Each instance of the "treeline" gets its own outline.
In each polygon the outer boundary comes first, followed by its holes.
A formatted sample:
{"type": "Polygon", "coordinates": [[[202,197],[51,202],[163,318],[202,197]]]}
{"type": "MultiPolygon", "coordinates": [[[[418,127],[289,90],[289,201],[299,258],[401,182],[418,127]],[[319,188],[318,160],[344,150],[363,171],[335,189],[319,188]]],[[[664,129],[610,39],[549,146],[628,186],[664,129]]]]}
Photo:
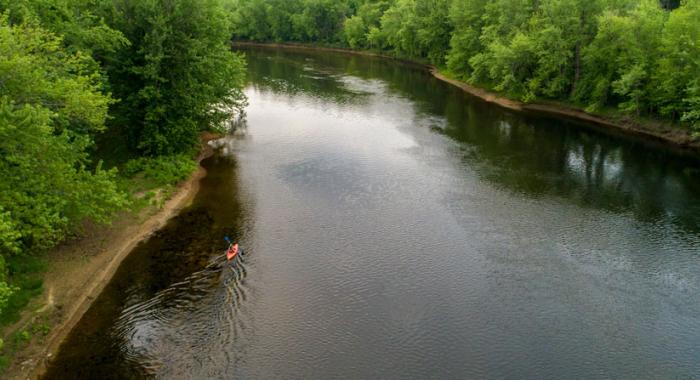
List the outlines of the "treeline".
{"type": "Polygon", "coordinates": [[[700,133],[700,0],[361,0],[237,0],[234,9],[234,38],[241,40],[310,42],[389,52],[396,55],[426,61],[445,69],[448,74],[472,84],[493,89],[523,100],[547,99],[576,104],[590,111],[603,112],[615,109],[631,115],[659,118],[700,133]]]}
{"type": "MultiPolygon", "coordinates": [[[[192,168],[192,151],[197,144],[199,131],[215,128],[246,104],[242,89],[245,67],[242,57],[232,54],[229,45],[231,34],[230,11],[221,0],[0,0],[0,313],[24,285],[18,279],[23,266],[30,257],[45,251],[76,231],[84,220],[107,221],[113,213],[131,205],[130,190],[117,168],[105,168],[101,161],[100,151],[118,151],[122,157],[108,159],[121,163],[130,176],[152,168],[171,169],[172,178],[179,178],[178,170],[192,168]]],[[[162,170],[151,170],[161,176],[162,170]]]]}

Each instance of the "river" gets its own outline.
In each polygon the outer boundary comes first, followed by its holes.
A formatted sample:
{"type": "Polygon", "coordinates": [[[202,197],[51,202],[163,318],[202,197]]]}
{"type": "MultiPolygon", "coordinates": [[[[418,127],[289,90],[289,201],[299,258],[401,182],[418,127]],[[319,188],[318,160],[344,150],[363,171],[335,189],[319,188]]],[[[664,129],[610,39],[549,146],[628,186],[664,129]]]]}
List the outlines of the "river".
{"type": "Polygon", "coordinates": [[[222,140],[221,153],[202,162],[208,173],[192,206],[132,252],[62,346],[46,375],[48,379],[93,378],[349,379],[368,378],[424,379],[501,378],[694,378],[700,376],[700,160],[641,140],[614,136],[569,121],[510,112],[472,97],[410,65],[382,59],[334,53],[246,49],[249,71],[247,117],[236,133],[222,140]],[[233,265],[223,263],[224,235],[238,240],[246,254],[233,265]]]}

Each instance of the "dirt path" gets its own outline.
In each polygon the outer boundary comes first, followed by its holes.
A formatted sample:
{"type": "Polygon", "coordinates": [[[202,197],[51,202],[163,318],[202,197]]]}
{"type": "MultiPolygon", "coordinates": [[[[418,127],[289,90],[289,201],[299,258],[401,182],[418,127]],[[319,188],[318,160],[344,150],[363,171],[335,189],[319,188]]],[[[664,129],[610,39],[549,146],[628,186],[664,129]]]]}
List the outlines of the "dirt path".
{"type": "Polygon", "coordinates": [[[622,117],[610,117],[602,115],[589,113],[581,109],[565,105],[541,102],[527,103],[508,98],[483,88],[476,87],[464,82],[450,78],[439,71],[436,67],[379,53],[338,48],[320,47],[301,44],[281,43],[234,42],[232,46],[251,46],[306,50],[326,51],[357,55],[370,56],[396,60],[426,68],[436,78],[460,88],[466,92],[483,100],[515,111],[536,113],[566,118],[577,121],[582,121],[605,131],[637,136],[663,143],[674,147],[683,152],[696,153],[700,152],[700,139],[693,138],[689,131],[661,122],[632,120],[622,117]]]}
{"type": "MultiPolygon", "coordinates": [[[[14,379],[32,379],[40,377],[45,371],[48,363],[56,353],[60,345],[109,282],[121,263],[137,244],[164,226],[169,219],[175,216],[193,200],[200,186],[200,180],[206,176],[206,170],[200,165],[196,172],[185,182],[179,185],[173,196],[159,209],[151,207],[136,215],[132,213],[124,213],[110,226],[88,226],[85,237],[58,247],[51,255],[51,262],[44,278],[44,293],[41,299],[34,300],[24,312],[22,320],[8,330],[26,329],[38,318],[48,319],[51,329],[44,339],[36,338],[26,347],[14,355],[13,363],[3,374],[3,378],[14,379]]],[[[213,153],[211,148],[204,144],[204,148],[197,160],[199,162],[213,153]]],[[[203,143],[211,139],[217,136],[203,136],[203,143]]]]}

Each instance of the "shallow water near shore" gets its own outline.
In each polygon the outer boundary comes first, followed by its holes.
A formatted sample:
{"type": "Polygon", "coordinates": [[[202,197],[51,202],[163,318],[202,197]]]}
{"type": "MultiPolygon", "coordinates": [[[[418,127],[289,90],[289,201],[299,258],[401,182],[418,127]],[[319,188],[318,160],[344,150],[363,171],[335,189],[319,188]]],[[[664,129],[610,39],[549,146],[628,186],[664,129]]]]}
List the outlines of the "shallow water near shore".
{"type": "Polygon", "coordinates": [[[246,49],[249,71],[247,123],[224,141],[220,153],[202,162],[208,173],[192,206],[132,252],[114,278],[66,340],[45,377],[52,379],[89,378],[244,378],[271,379],[348,378],[694,378],[700,370],[700,160],[634,140],[610,136],[565,121],[513,113],[475,99],[418,68],[382,59],[322,52],[246,49]],[[223,261],[224,235],[239,241],[246,254],[232,265],[223,261]]]}

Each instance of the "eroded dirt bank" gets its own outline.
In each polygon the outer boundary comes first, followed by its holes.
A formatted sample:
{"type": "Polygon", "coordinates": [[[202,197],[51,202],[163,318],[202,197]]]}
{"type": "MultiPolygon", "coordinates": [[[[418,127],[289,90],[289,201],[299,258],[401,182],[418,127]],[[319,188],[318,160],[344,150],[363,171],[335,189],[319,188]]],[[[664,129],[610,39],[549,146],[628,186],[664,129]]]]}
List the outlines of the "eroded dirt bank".
{"type": "Polygon", "coordinates": [[[505,97],[486,89],[480,88],[458,80],[450,78],[433,66],[391,56],[372,52],[347,49],[314,46],[302,44],[278,43],[234,42],[233,46],[246,47],[244,46],[326,51],[391,59],[423,67],[429,71],[435,78],[456,86],[468,93],[490,103],[496,104],[502,107],[516,111],[536,113],[575,120],[591,124],[614,133],[619,133],[641,137],[666,144],[687,152],[696,153],[700,152],[700,139],[693,138],[689,131],[662,122],[633,120],[622,116],[614,117],[590,113],[578,108],[570,106],[540,102],[526,103],[505,97]]]}

